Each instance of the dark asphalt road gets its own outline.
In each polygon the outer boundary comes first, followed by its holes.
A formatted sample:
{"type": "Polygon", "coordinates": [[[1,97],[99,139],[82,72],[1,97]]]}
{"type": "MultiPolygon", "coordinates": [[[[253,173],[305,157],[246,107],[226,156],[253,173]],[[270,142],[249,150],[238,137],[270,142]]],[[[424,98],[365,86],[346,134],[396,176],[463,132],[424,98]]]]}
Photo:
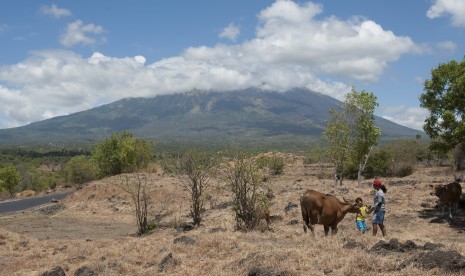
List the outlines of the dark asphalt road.
{"type": "Polygon", "coordinates": [[[0,213],[15,212],[20,211],[39,206],[45,204],[49,203],[54,198],[60,200],[67,196],[71,192],[63,192],[60,193],[49,195],[34,197],[12,201],[0,202],[0,213]]]}

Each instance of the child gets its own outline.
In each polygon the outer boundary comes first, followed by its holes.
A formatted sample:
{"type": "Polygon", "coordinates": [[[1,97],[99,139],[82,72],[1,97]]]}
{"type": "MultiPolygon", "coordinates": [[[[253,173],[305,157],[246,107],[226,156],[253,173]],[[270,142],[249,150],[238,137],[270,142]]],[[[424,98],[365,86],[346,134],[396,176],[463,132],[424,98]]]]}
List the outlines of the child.
{"type": "Polygon", "coordinates": [[[362,198],[358,197],[355,201],[356,205],[359,207],[359,211],[356,216],[356,222],[358,230],[363,234],[367,231],[367,228],[365,220],[366,220],[366,216],[371,208],[371,207],[364,205],[363,202],[362,198]]]}

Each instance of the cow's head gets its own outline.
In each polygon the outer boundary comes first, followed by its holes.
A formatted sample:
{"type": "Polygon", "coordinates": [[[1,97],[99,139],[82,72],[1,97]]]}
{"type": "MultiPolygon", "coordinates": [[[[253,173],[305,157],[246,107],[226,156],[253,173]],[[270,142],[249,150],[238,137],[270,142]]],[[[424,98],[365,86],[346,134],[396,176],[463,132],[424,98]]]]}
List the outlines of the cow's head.
{"type": "Polygon", "coordinates": [[[437,196],[439,196],[440,192],[440,190],[445,186],[440,184],[437,185],[433,185],[431,184],[429,185],[432,189],[430,193],[430,195],[437,196]]]}
{"type": "Polygon", "coordinates": [[[353,200],[346,199],[344,196],[343,199],[346,205],[350,205],[350,208],[348,210],[349,213],[358,213],[360,209],[359,208],[359,207],[355,201],[353,200]]]}

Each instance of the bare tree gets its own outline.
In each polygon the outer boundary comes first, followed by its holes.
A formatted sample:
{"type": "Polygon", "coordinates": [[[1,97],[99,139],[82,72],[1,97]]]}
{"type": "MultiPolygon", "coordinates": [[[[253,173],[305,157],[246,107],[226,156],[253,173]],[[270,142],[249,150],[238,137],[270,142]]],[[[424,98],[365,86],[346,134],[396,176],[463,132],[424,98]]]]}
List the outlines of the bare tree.
{"type": "Polygon", "coordinates": [[[200,152],[191,149],[185,152],[182,157],[180,163],[180,171],[182,175],[186,176],[188,180],[186,185],[189,190],[191,195],[190,208],[190,214],[193,219],[193,224],[199,226],[202,220],[201,214],[203,209],[204,200],[209,186],[209,182],[216,166],[216,159],[202,152],[200,152]]]}
{"type": "Polygon", "coordinates": [[[132,200],[134,207],[134,213],[138,229],[137,235],[141,235],[145,234],[148,230],[148,220],[147,220],[149,204],[148,203],[149,199],[148,192],[148,180],[146,175],[137,173],[135,179],[126,175],[118,186],[124,190],[125,192],[129,194],[132,200]]]}

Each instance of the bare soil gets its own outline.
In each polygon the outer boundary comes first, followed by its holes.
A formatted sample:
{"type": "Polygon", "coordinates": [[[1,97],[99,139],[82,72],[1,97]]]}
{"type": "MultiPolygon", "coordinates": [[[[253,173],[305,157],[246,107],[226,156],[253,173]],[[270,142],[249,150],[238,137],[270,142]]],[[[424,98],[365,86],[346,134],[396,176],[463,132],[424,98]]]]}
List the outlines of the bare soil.
{"type": "Polygon", "coordinates": [[[435,197],[430,195],[429,184],[445,184],[454,180],[454,172],[448,167],[435,167],[419,166],[412,175],[407,177],[382,179],[388,190],[386,198],[387,210],[385,223],[388,233],[387,237],[373,236],[369,233],[362,235],[357,232],[353,214],[348,214],[339,225],[339,232],[333,236],[323,237],[323,226],[316,225],[317,235],[315,239],[303,232],[299,203],[300,194],[308,188],[352,199],[361,196],[367,204],[372,204],[371,179],[364,180],[362,188],[358,188],[356,181],[345,181],[342,187],[335,187],[331,175],[332,168],[326,165],[303,165],[303,157],[286,154],[282,154],[286,161],[284,173],[271,178],[269,182],[274,194],[271,207],[272,222],[269,228],[263,223],[259,230],[245,233],[235,230],[235,222],[231,206],[232,195],[222,177],[211,179],[210,200],[206,201],[202,225],[187,232],[179,227],[191,221],[189,214],[189,193],[185,186],[186,180],[160,171],[146,175],[152,187],[149,220],[157,227],[150,233],[142,237],[135,237],[136,229],[131,198],[118,187],[126,176],[116,176],[89,183],[60,202],[35,209],[0,217],[0,246],[6,250],[0,250],[0,275],[36,275],[60,265],[70,276],[85,265],[100,275],[248,275],[253,269],[286,275],[465,275],[465,270],[434,266],[428,267],[415,259],[428,255],[419,249],[429,244],[442,244],[441,250],[452,252],[445,256],[465,255],[465,210],[461,208],[454,220],[442,215],[435,197]],[[375,254],[368,250],[382,241],[388,243],[393,239],[398,240],[401,244],[408,241],[414,242],[417,248],[408,252],[402,248],[387,254],[375,254]],[[193,239],[192,245],[187,238],[193,239]]]}

